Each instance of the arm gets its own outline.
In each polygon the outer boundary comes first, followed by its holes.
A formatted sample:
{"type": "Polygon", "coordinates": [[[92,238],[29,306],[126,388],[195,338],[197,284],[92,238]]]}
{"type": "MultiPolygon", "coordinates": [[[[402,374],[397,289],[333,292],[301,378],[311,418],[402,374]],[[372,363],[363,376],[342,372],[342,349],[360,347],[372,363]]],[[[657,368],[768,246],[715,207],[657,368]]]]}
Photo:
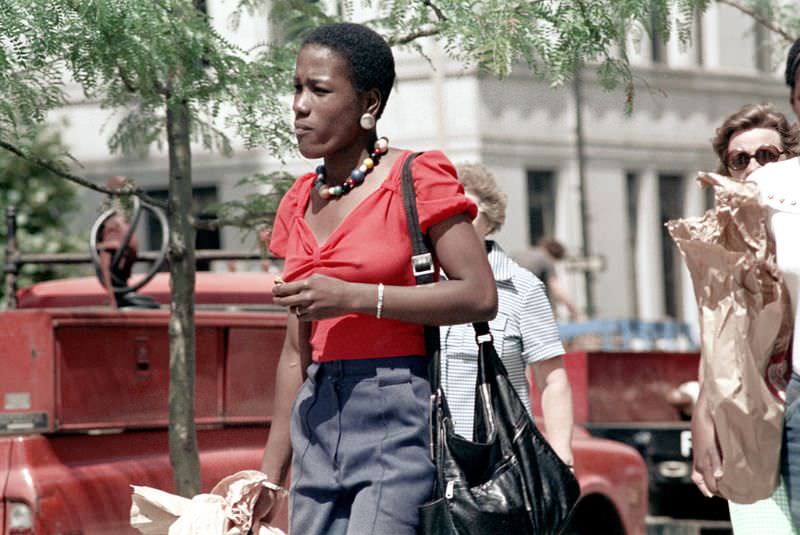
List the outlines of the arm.
{"type": "MultiPolygon", "coordinates": [[[[448,280],[422,286],[385,286],[382,317],[408,322],[434,325],[466,323],[491,319],[496,314],[497,298],[495,283],[484,248],[466,215],[460,214],[432,226],[429,233],[435,253],[442,267],[448,275],[448,280]]],[[[378,285],[348,282],[321,275],[313,275],[306,279],[284,284],[275,290],[274,304],[290,307],[301,307],[302,319],[306,321],[338,316],[349,313],[376,314],[378,285]]]]}
{"type": "Polygon", "coordinates": [[[551,273],[547,278],[546,283],[549,291],[554,300],[564,305],[568,309],[571,320],[580,320],[585,318],[583,312],[573,303],[565,289],[560,284],[560,282],[557,276],[551,273]]]}
{"type": "Polygon", "coordinates": [[[573,417],[571,389],[563,362],[563,358],[559,356],[534,363],[530,365],[538,388],[541,393],[541,403],[544,422],[548,441],[560,458],[567,464],[572,466],[573,460],[571,445],[573,426],[573,417]]]}
{"type": "MultiPolygon", "coordinates": [[[[279,359],[276,376],[272,419],[269,434],[262,461],[261,469],[273,483],[283,486],[288,470],[291,458],[290,428],[291,410],[298,391],[305,378],[305,371],[310,361],[310,347],[309,343],[310,323],[301,322],[292,314],[288,315],[286,335],[279,359]]],[[[255,517],[271,520],[280,508],[274,506],[277,502],[275,492],[263,491],[254,510],[255,517]]]]}
{"type": "Polygon", "coordinates": [[[700,388],[697,402],[692,414],[691,428],[692,434],[693,466],[691,479],[706,497],[710,497],[718,493],[717,481],[723,476],[721,455],[714,423],[704,390],[701,364],[699,376],[700,388]]]}

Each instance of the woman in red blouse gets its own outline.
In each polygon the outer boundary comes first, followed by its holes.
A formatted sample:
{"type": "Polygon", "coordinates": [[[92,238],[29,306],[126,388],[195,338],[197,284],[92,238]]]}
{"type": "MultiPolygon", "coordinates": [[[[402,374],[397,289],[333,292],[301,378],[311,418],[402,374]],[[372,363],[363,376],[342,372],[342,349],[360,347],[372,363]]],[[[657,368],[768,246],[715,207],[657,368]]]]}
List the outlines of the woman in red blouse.
{"type": "MultiPolygon", "coordinates": [[[[274,484],[283,485],[291,459],[290,531],[297,535],[330,534],[414,534],[417,528],[417,507],[429,497],[435,471],[428,452],[428,399],[430,395],[422,325],[458,324],[493,318],[497,302],[495,285],[485,252],[470,223],[477,209],[465,196],[450,162],[440,151],[421,154],[412,165],[421,228],[430,240],[437,264],[448,273],[448,280],[416,287],[410,261],[412,253],[401,193],[401,168],[410,151],[394,148],[376,134],[376,122],[384,110],[395,76],[391,49],[378,34],[358,24],[335,24],[319,27],[304,40],[296,62],[294,103],[295,133],[302,156],[324,161],[314,172],[300,177],[282,200],[272,232],[270,251],[285,259],[284,282],[273,289],[274,302],[290,309],[286,337],[278,366],[273,419],[261,468],[274,484]]],[[[275,515],[278,490],[264,493],[259,509],[267,519],[275,515]]]]}

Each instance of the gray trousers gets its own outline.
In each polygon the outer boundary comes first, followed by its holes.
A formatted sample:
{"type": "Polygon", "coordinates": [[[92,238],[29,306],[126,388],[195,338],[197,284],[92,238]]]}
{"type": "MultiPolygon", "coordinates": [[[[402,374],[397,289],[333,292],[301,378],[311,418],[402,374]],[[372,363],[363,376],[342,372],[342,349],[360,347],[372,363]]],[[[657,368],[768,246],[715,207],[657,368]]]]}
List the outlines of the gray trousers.
{"type": "Polygon", "coordinates": [[[428,409],[430,386],[427,374],[427,357],[392,357],[388,358],[329,362],[311,365],[308,370],[308,378],[299,391],[293,410],[291,435],[293,452],[290,509],[290,534],[295,535],[414,535],[418,522],[418,506],[430,498],[435,470],[429,452],[428,409]]]}

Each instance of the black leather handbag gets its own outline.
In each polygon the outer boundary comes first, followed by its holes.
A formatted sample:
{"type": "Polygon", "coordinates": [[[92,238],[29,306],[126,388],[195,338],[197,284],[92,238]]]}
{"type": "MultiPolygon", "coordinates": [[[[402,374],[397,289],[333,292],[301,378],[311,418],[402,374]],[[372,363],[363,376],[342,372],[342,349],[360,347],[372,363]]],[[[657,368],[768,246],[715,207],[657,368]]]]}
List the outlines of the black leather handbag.
{"type": "MultiPolygon", "coordinates": [[[[510,382],[505,369],[494,348],[488,322],[473,323],[479,348],[473,440],[468,440],[455,433],[445,395],[440,382],[439,332],[437,327],[425,327],[427,352],[432,357],[431,388],[431,452],[437,472],[431,501],[420,507],[420,535],[558,534],[564,528],[581,492],[578,481],[541,435],[510,382]]],[[[419,227],[410,162],[418,155],[413,153],[405,162],[402,175],[404,204],[413,248],[412,267],[418,284],[432,282],[434,273],[434,265],[419,227]]]]}

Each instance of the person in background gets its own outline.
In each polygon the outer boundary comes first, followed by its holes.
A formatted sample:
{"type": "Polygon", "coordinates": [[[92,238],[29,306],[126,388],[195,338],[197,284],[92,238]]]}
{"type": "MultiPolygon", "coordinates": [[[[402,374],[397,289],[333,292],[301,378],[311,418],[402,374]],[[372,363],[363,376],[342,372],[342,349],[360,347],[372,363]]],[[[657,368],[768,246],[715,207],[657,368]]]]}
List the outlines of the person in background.
{"type": "MultiPolygon", "coordinates": [[[[743,182],[763,166],[797,156],[800,142],[797,129],[792,126],[784,115],[768,104],[747,105],[728,117],[717,130],[712,142],[713,148],[719,159],[718,173],[743,182]]],[[[717,478],[722,476],[722,465],[716,437],[717,433],[703,391],[703,380],[708,378],[700,377],[700,390],[692,420],[693,464],[692,479],[704,495],[711,496],[717,493],[717,478]]],[[[796,533],[789,518],[789,509],[785,487],[781,485],[772,497],[752,504],[739,504],[728,501],[735,535],[761,535],[767,533],[771,535],[791,535],[796,533]]],[[[778,235],[778,263],[782,270],[780,239],[778,235]]],[[[800,167],[793,165],[797,169],[795,178],[800,181],[800,167]]],[[[799,366],[798,357],[794,357],[796,370],[799,366]]],[[[787,418],[791,411],[787,403],[787,418]]]]}
{"type": "Polygon", "coordinates": [[[571,321],[581,321],[586,319],[585,315],[579,307],[573,302],[568,293],[562,286],[556,271],[556,262],[563,259],[566,254],[566,249],[558,240],[542,236],[538,241],[536,246],[514,255],[514,259],[522,266],[530,271],[545,283],[545,287],[548,298],[552,300],[554,305],[561,304],[567,308],[571,321]]]}
{"type": "MultiPolygon", "coordinates": [[[[496,350],[507,370],[510,381],[530,413],[530,407],[527,370],[531,369],[541,396],[542,412],[548,440],[561,459],[571,467],[573,463],[571,444],[573,421],[571,389],[562,358],[564,352],[552,311],[542,282],[511,259],[496,242],[485,238],[501,229],[505,220],[506,196],[498,187],[494,177],[487,167],[481,164],[463,164],[457,166],[458,177],[465,189],[467,196],[478,205],[478,214],[473,223],[478,236],[483,240],[497,287],[498,297],[498,312],[496,318],[489,322],[496,350]]],[[[442,382],[453,418],[455,431],[468,439],[472,439],[477,369],[477,348],[472,324],[440,326],[442,382]]]]}
{"type": "MultiPolygon", "coordinates": [[[[298,178],[279,204],[268,249],[284,261],[284,270],[273,289],[274,303],[289,309],[285,341],[277,365],[272,422],[261,468],[272,483],[283,486],[291,462],[290,533],[297,535],[415,535],[419,521],[418,507],[430,498],[436,471],[430,456],[429,400],[431,394],[423,326],[491,320],[496,313],[497,293],[484,250],[470,223],[477,209],[464,195],[451,162],[438,150],[418,155],[411,165],[421,230],[430,238],[435,273],[440,265],[449,279],[417,287],[411,264],[412,250],[401,189],[401,171],[410,151],[390,146],[375,130],[395,80],[394,60],[388,43],[372,30],[360,24],[340,23],[317,27],[303,40],[296,60],[293,107],[295,134],[300,152],[305,158],[322,160],[315,170],[298,178]]],[[[265,489],[256,507],[257,517],[269,521],[277,511],[281,489],[265,489]]]]}

